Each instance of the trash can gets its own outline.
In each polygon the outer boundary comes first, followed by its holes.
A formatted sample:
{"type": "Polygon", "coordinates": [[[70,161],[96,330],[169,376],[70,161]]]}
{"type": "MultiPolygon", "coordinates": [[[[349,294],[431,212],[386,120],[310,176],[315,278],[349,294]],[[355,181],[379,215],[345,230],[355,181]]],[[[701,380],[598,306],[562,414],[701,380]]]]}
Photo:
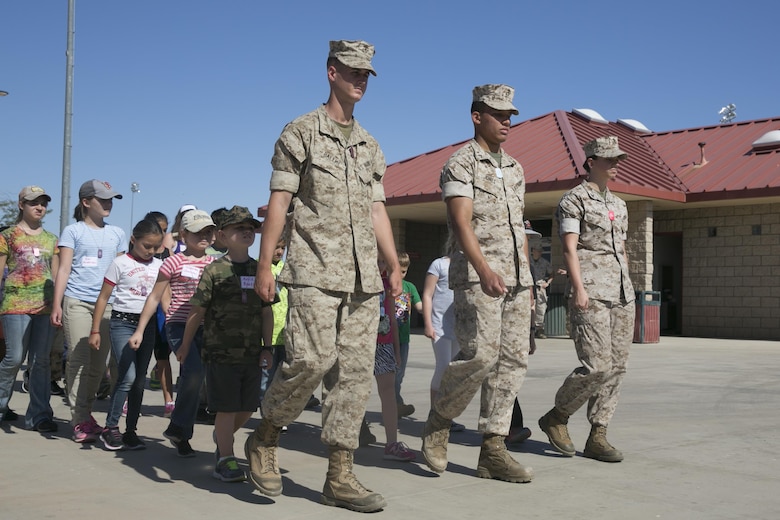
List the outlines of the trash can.
{"type": "Polygon", "coordinates": [[[633,343],[658,343],[660,340],[660,314],[661,300],[659,291],[636,291],[635,312],[635,325],[633,343]]]}
{"type": "Polygon", "coordinates": [[[564,337],[568,336],[567,328],[566,324],[567,320],[567,312],[564,294],[560,293],[551,293],[548,298],[547,307],[545,318],[544,330],[546,335],[551,337],[560,336],[564,337]]]}

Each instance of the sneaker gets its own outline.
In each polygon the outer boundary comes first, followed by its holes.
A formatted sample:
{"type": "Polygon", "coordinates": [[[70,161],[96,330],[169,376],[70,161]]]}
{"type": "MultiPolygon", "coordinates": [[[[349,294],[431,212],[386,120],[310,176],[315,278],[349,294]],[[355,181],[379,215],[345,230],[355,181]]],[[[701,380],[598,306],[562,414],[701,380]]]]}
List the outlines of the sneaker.
{"type": "Polygon", "coordinates": [[[175,402],[171,401],[166,403],[164,409],[164,418],[170,418],[174,410],[175,406],[175,402]]]}
{"type": "Polygon", "coordinates": [[[386,460],[393,460],[407,462],[414,460],[416,456],[408,447],[404,442],[395,442],[390,444],[386,445],[383,457],[386,460]]]}
{"type": "Polygon", "coordinates": [[[5,421],[15,421],[19,419],[19,415],[11,409],[9,408],[4,412],[0,413],[0,422],[5,421]]]}
{"type": "Polygon", "coordinates": [[[230,456],[219,460],[212,475],[216,478],[224,482],[242,482],[246,480],[246,476],[243,470],[239,468],[238,463],[235,457],[230,456]]]}
{"type": "Polygon", "coordinates": [[[163,436],[175,444],[184,440],[182,428],[172,423],[170,423],[167,429],[163,432],[163,436]]]}
{"type": "Polygon", "coordinates": [[[93,432],[94,433],[99,436],[102,432],[104,428],[98,424],[94,417],[91,414],[88,422],[93,432]]]}
{"type": "Polygon", "coordinates": [[[126,402],[124,402],[121,414],[122,417],[126,417],[127,416],[128,406],[127,400],[124,401],[126,402]]]}
{"type": "Polygon", "coordinates": [[[146,448],[146,444],[141,440],[138,437],[135,431],[127,431],[122,437],[122,442],[126,450],[141,450],[146,448]]]}
{"type": "Polygon", "coordinates": [[[465,430],[466,429],[464,425],[453,421],[451,422],[450,431],[453,432],[461,432],[465,430]]]}
{"type": "Polygon", "coordinates": [[[397,407],[397,412],[398,418],[410,416],[415,412],[415,408],[412,404],[399,403],[397,407]]]}
{"type": "Polygon", "coordinates": [[[52,382],[51,380],[51,395],[56,396],[64,396],[65,394],[65,389],[60,386],[58,382],[53,380],[52,382]]]}
{"type": "Polygon", "coordinates": [[[95,442],[98,438],[98,434],[96,434],[90,422],[87,421],[76,425],[73,429],[73,433],[72,438],[74,442],[79,443],[90,443],[95,442]]]}
{"type": "Polygon", "coordinates": [[[305,404],[305,409],[307,410],[311,410],[315,408],[320,405],[320,400],[313,395],[311,395],[311,396],[306,405],[305,404]]]}
{"type": "Polygon", "coordinates": [[[34,426],[33,430],[43,433],[49,433],[56,432],[59,426],[50,419],[43,419],[34,426]]]}
{"type": "Polygon", "coordinates": [[[177,452],[178,456],[184,458],[188,458],[195,457],[196,453],[189,443],[187,439],[183,439],[177,442],[173,441],[172,440],[172,444],[177,448],[177,452]]]}
{"type": "Polygon", "coordinates": [[[522,443],[526,440],[531,436],[531,429],[524,427],[522,428],[510,428],[509,434],[505,438],[506,444],[517,444],[522,443]]]}
{"type": "Polygon", "coordinates": [[[123,448],[122,436],[120,432],[118,427],[106,427],[100,435],[100,438],[104,445],[107,450],[114,451],[122,450],[123,448]]]}
{"type": "Polygon", "coordinates": [[[29,391],[29,370],[25,370],[23,373],[23,380],[21,386],[21,392],[26,393],[30,392],[29,391]]]}

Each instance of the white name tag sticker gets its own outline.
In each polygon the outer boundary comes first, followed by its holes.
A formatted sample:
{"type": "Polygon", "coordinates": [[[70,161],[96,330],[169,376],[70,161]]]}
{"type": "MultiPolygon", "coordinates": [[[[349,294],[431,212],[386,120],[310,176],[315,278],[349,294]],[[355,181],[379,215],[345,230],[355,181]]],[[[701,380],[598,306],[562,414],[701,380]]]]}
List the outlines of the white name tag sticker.
{"type": "Polygon", "coordinates": [[[255,280],[255,276],[242,276],[240,277],[241,287],[243,289],[252,289],[254,288],[255,280]]]}
{"type": "Polygon", "coordinates": [[[84,267],[97,267],[98,265],[98,258],[93,256],[84,256],[86,257],[82,257],[81,266],[84,267]]]}
{"type": "Polygon", "coordinates": [[[201,270],[197,267],[189,265],[182,266],[181,275],[183,277],[199,279],[201,275],[201,270]]]}

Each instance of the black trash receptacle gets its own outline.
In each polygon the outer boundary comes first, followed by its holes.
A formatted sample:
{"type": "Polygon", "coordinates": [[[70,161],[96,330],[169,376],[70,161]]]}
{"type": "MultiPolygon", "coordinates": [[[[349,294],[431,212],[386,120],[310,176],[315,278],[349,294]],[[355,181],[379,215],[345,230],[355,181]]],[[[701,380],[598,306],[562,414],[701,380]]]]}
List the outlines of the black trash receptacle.
{"type": "Polygon", "coordinates": [[[660,292],[656,291],[636,291],[635,311],[636,313],[633,343],[658,343],[660,340],[660,292]]]}

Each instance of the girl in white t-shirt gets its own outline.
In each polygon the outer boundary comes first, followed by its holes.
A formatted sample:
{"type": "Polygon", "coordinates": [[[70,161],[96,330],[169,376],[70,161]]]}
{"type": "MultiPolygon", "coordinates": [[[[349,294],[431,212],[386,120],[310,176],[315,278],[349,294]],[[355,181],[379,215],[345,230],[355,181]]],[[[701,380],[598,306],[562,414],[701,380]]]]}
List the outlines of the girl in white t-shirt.
{"type": "Polygon", "coordinates": [[[55,284],[51,321],[57,327],[62,326],[68,350],[66,374],[69,401],[71,408],[74,441],[78,443],[95,442],[103,431],[91,414],[97,390],[106,371],[106,362],[110,348],[95,350],[88,344],[90,333],[98,330],[105,337],[109,337],[110,299],[100,319],[98,328],[93,327],[94,308],[101,288],[105,272],[116,256],[125,253],[127,244],[125,232],[120,227],[108,225],[104,219],[110,215],[114,198],[123,198],[106,181],[90,180],[81,185],[79,192],[79,201],[74,211],[74,218],[77,222],[64,228],[59,241],[60,262],[55,284]]]}
{"type": "Polygon", "coordinates": [[[164,233],[155,220],[142,220],[134,227],[130,243],[130,252],[116,258],[105,273],[103,284],[96,305],[89,345],[95,350],[108,345],[101,336],[99,328],[100,317],[113,293],[114,299],[110,322],[110,343],[118,371],[117,381],[113,390],[105,428],[100,437],[108,450],[119,450],[125,448],[135,450],[144,448],[145,444],[135,435],[143,396],[146,373],[155,343],[156,320],[150,320],[143,332],[143,339],[138,347],[134,348],[127,342],[135,331],[148,295],[152,292],[162,261],[153,256],[162,244],[164,233]],[[117,426],[127,399],[126,433],[122,435],[117,426]]]}
{"type": "MultiPolygon", "coordinates": [[[[171,300],[166,312],[166,331],[171,352],[176,353],[182,345],[184,329],[191,305],[190,300],[196,289],[204,267],[215,259],[204,252],[214,240],[215,225],[209,214],[201,210],[190,210],[183,215],[180,233],[187,249],[165,259],[160,269],[157,280],[141,314],[136,330],[129,340],[131,347],[139,345],[143,337],[143,331],[156,312],[157,306],[166,290],[170,288],[171,300]]],[[[200,398],[200,392],[205,373],[201,360],[202,330],[200,326],[186,357],[180,364],[180,375],[175,404],[169,426],[162,434],[173,443],[181,457],[192,457],[196,454],[188,442],[192,435],[200,398]]]]}

